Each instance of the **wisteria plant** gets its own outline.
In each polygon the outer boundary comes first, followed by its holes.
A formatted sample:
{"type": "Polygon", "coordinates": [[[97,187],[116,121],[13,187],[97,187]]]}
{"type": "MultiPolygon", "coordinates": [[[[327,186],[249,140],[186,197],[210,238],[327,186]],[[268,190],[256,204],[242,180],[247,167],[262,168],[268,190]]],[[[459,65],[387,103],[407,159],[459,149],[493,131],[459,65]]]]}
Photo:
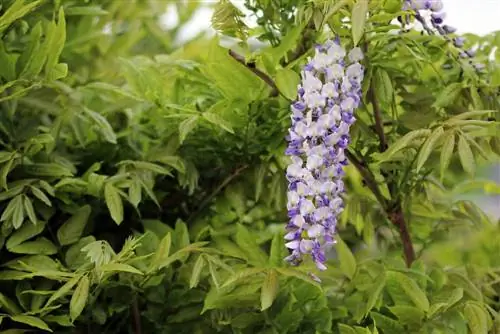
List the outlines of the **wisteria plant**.
{"type": "Polygon", "coordinates": [[[500,333],[500,231],[498,209],[500,190],[498,172],[500,150],[499,121],[500,100],[499,31],[480,37],[449,26],[442,1],[396,0],[259,0],[204,2],[197,1],[49,0],[3,0],[0,9],[0,333],[207,334],[217,333],[262,334],[382,333],[463,334],[500,333]],[[186,33],[208,8],[213,10],[212,27],[216,33],[190,37],[186,33]]]}

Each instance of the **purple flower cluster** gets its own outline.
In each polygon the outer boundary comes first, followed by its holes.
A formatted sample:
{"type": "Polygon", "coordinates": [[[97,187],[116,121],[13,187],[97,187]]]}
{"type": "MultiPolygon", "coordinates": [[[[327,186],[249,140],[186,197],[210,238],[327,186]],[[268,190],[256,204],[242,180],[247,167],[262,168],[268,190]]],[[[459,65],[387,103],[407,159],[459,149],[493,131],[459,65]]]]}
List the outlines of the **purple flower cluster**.
{"type": "Polygon", "coordinates": [[[291,105],[292,126],[289,130],[287,155],[291,156],[292,163],[287,168],[286,176],[289,183],[287,208],[290,220],[287,226],[286,245],[292,252],[285,260],[297,266],[306,255],[310,255],[318,268],[324,271],[326,258],[325,251],[335,243],[334,238],[338,216],[343,210],[343,201],[340,196],[344,189],[342,178],[344,174],[343,167],[348,164],[344,151],[350,142],[349,128],[355,122],[354,111],[359,106],[361,98],[361,85],[365,70],[360,63],[364,56],[360,48],[353,48],[346,57],[346,52],[337,39],[316,47],[314,56],[305,66],[301,74],[302,81],[298,88],[298,100],[291,105]]]}
{"type": "MultiPolygon", "coordinates": [[[[416,11],[416,18],[427,28],[427,24],[425,18],[421,16],[421,11],[430,11],[430,22],[433,28],[441,35],[452,42],[454,46],[459,49],[459,57],[465,59],[470,59],[474,57],[476,53],[474,49],[464,50],[465,37],[457,37],[451,38],[447,36],[457,31],[454,27],[444,24],[444,20],[447,14],[441,10],[443,10],[443,5],[442,0],[405,0],[403,7],[403,10],[412,9],[416,11]]],[[[479,71],[484,68],[484,65],[479,63],[474,63],[470,61],[474,68],[479,71]]]]}

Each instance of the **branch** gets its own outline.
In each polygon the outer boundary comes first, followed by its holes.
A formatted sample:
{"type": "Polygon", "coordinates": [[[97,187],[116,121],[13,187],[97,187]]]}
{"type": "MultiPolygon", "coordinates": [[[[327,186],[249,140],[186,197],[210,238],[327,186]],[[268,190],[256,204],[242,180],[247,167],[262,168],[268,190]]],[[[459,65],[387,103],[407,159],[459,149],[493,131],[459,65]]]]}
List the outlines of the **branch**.
{"type": "Polygon", "coordinates": [[[234,58],[238,62],[246,67],[262,80],[272,88],[271,95],[269,96],[274,97],[278,96],[279,92],[278,88],[273,79],[263,72],[257,68],[256,67],[255,62],[246,62],[245,58],[234,51],[233,50],[229,50],[229,55],[234,58]]]}
{"type": "Polygon", "coordinates": [[[380,152],[384,152],[387,148],[387,142],[385,137],[384,126],[382,119],[380,106],[376,97],[374,89],[373,84],[371,84],[368,93],[368,95],[372,103],[373,108],[374,112],[375,124],[375,130],[379,138],[380,144],[379,146],[380,152]]]}
{"type": "Polygon", "coordinates": [[[137,334],[142,334],[142,329],[140,313],[138,305],[137,297],[134,297],[131,307],[132,309],[133,318],[133,322],[135,329],[134,333],[137,334]]]}
{"type": "Polygon", "coordinates": [[[365,181],[366,185],[371,191],[374,195],[384,210],[386,209],[387,205],[387,201],[380,191],[377,184],[374,176],[370,169],[366,167],[365,163],[360,160],[349,150],[344,150],[347,157],[360,173],[365,181]]]}
{"type": "Polygon", "coordinates": [[[203,211],[213,198],[217,196],[227,185],[249,167],[248,165],[244,165],[238,168],[225,179],[224,180],[210,195],[203,200],[196,211],[188,218],[188,222],[192,221],[201,211],[203,211]]]}
{"type": "Polygon", "coordinates": [[[415,259],[415,253],[412,242],[411,238],[401,207],[397,206],[393,211],[387,213],[390,220],[393,224],[399,228],[400,237],[403,247],[403,251],[407,267],[411,267],[411,266],[415,259]]]}

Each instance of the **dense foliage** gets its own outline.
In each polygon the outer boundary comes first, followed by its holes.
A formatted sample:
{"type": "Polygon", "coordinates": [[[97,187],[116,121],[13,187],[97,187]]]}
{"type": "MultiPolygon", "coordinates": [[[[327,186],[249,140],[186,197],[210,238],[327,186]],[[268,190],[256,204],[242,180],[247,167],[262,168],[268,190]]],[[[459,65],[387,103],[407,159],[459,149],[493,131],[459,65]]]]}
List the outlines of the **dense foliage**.
{"type": "Polygon", "coordinates": [[[246,1],[246,9],[258,16],[256,28],[247,25],[243,13],[226,0],[215,5],[212,25],[219,33],[217,37],[199,36],[183,45],[178,45],[182,28],[202,5],[198,2],[91,0],[0,0],[0,284],[0,333],[50,332],[61,333],[396,333],[500,333],[500,224],[470,201],[458,199],[472,190],[499,196],[499,185],[479,176],[480,167],[499,160],[500,67],[497,63],[500,32],[481,37],[468,34],[464,49],[478,45],[474,60],[485,65],[479,73],[451,40],[394,23],[415,21],[415,12],[403,8],[403,0],[246,1]],[[365,52],[362,100],[352,127],[345,181],[345,209],[339,219],[337,242],[325,272],[318,272],[310,260],[295,268],[285,263],[284,228],[287,222],[285,169],[290,160],[284,155],[290,119],[290,103],[295,99],[300,69],[314,52],[313,46],[335,36],[349,49],[358,44],[365,52]],[[159,22],[167,3],[178,12],[179,25],[167,29],[159,22]]]}

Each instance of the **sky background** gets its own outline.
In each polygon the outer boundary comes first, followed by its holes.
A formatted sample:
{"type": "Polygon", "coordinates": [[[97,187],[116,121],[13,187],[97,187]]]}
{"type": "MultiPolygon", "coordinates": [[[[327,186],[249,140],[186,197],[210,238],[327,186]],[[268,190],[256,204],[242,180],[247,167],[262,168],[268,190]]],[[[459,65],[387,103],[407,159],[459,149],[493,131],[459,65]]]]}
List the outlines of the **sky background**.
{"type": "MultiPolygon", "coordinates": [[[[444,4],[444,10],[446,13],[446,23],[457,28],[459,33],[472,33],[484,35],[494,31],[500,30],[500,0],[442,0],[444,4]]],[[[182,40],[188,40],[196,36],[199,32],[210,28],[210,22],[212,14],[212,9],[208,8],[201,8],[195,15],[191,21],[183,27],[180,36],[182,40]]],[[[176,14],[171,11],[165,15],[164,23],[167,27],[176,25],[176,14]]],[[[244,9],[244,1],[238,0],[232,0],[231,2],[240,8],[244,9]]],[[[207,5],[213,4],[217,2],[213,0],[206,0],[207,5]]]]}

